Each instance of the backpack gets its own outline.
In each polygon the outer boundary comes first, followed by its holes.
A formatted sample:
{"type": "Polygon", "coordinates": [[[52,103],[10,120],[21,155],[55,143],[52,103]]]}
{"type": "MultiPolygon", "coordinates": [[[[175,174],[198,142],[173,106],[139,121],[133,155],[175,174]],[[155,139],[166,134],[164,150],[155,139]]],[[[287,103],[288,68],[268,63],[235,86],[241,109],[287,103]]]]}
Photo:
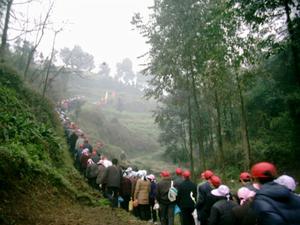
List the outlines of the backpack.
{"type": "Polygon", "coordinates": [[[173,184],[173,179],[171,182],[171,185],[168,192],[168,199],[172,202],[174,202],[176,199],[178,192],[176,188],[175,188],[173,184]]]}

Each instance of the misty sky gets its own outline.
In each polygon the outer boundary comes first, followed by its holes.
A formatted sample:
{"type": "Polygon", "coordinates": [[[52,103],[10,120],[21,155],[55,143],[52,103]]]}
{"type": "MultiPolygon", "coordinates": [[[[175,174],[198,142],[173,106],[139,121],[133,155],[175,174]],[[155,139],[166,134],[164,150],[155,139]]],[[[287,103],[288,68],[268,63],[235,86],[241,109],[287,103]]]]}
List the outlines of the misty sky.
{"type": "MultiPolygon", "coordinates": [[[[83,50],[95,56],[95,62],[96,66],[104,61],[108,63],[112,69],[115,67],[116,62],[121,62],[125,57],[129,57],[133,61],[135,70],[141,69],[136,66],[144,61],[135,59],[149,50],[149,46],[145,44],[145,39],[135,30],[131,30],[134,28],[130,23],[132,17],[135,12],[140,12],[144,18],[148,18],[149,11],[148,7],[153,5],[153,0],[56,0],[53,11],[51,15],[51,19],[54,23],[54,29],[64,26],[63,31],[57,36],[56,47],[58,50],[64,47],[72,48],[75,44],[81,46],[83,50]],[[63,21],[66,25],[61,25],[63,21]]],[[[43,0],[44,7],[42,10],[40,3],[35,5],[33,4],[23,11],[28,12],[31,16],[40,14],[48,8],[50,2],[43,0]]],[[[53,36],[53,32],[48,32],[42,42],[39,51],[48,52],[51,47],[53,36]]]]}

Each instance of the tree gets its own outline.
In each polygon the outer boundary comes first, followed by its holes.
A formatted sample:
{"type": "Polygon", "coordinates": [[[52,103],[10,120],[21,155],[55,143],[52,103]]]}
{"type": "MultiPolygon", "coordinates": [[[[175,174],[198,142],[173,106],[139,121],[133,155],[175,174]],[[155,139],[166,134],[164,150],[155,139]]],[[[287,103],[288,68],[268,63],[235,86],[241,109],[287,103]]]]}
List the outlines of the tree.
{"type": "Polygon", "coordinates": [[[132,64],[131,60],[129,58],[125,58],[121,63],[117,63],[116,66],[117,71],[116,74],[116,79],[119,79],[117,80],[122,81],[128,84],[128,83],[132,82],[133,78],[134,78],[135,74],[133,71],[132,64]]]}
{"type": "Polygon", "coordinates": [[[71,49],[67,48],[63,48],[60,52],[60,56],[66,67],[70,69],[74,72],[86,72],[90,71],[95,67],[94,64],[94,57],[90,54],[86,52],[84,52],[80,46],[76,45],[71,49]]]}
{"type": "Polygon", "coordinates": [[[45,81],[44,84],[42,95],[44,99],[44,97],[47,89],[48,84],[48,80],[50,72],[50,70],[54,56],[55,52],[55,45],[56,37],[59,32],[61,32],[61,28],[60,30],[58,30],[54,32],[54,36],[53,40],[51,53],[47,68],[45,81]]]}
{"type": "MultiPolygon", "coordinates": [[[[8,33],[9,25],[11,14],[11,9],[13,2],[13,0],[7,0],[6,5],[6,9],[4,25],[3,27],[1,39],[0,52],[0,56],[3,60],[5,58],[5,54],[7,50],[7,37],[8,33]]],[[[6,2],[2,1],[1,4],[6,2]]]]}
{"type": "Polygon", "coordinates": [[[99,72],[97,73],[101,76],[108,77],[110,76],[110,70],[111,70],[109,66],[106,62],[102,62],[104,63],[101,63],[99,67],[99,72]]]}
{"type": "Polygon", "coordinates": [[[51,3],[46,15],[45,15],[44,19],[42,19],[38,25],[38,29],[36,33],[35,41],[28,55],[27,61],[24,72],[24,79],[26,79],[30,65],[33,59],[35,53],[37,49],[41,42],[45,32],[50,15],[54,5],[54,2],[51,3]]]}

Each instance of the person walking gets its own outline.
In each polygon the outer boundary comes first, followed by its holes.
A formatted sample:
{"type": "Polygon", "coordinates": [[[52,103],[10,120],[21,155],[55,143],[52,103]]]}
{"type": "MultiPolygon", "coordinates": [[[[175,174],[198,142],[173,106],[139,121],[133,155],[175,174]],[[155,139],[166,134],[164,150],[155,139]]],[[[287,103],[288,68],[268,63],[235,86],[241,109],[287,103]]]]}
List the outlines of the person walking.
{"type": "Polygon", "coordinates": [[[195,208],[195,201],[197,193],[197,187],[190,179],[191,175],[190,171],[186,170],[182,174],[184,181],[179,185],[178,189],[178,193],[176,201],[181,211],[182,220],[181,221],[181,225],[195,225],[194,218],[192,214],[195,208]]]}
{"type": "Polygon", "coordinates": [[[273,181],[275,180],[277,174],[277,170],[275,166],[271,163],[267,162],[260,162],[252,166],[251,170],[251,174],[254,179],[260,184],[260,189],[256,193],[255,197],[253,201],[253,208],[258,217],[257,224],[260,225],[281,225],[296,224],[300,224],[300,197],[294,194],[286,187],[273,181]]]}
{"type": "Polygon", "coordinates": [[[150,220],[151,217],[150,212],[149,195],[151,187],[150,181],[146,178],[146,174],[144,172],[142,175],[141,173],[141,178],[137,180],[137,181],[134,194],[134,200],[137,200],[140,219],[146,221],[150,220]]]}
{"type": "Polygon", "coordinates": [[[174,215],[175,201],[171,202],[168,197],[169,190],[171,186],[171,176],[169,172],[170,171],[165,170],[160,173],[162,180],[158,182],[157,187],[157,195],[156,197],[159,204],[159,207],[161,219],[161,225],[174,225],[174,215]]]}
{"type": "Polygon", "coordinates": [[[228,186],[224,185],[220,185],[217,189],[212,190],[211,193],[213,196],[217,197],[217,201],[215,202],[211,208],[210,213],[208,225],[233,225],[235,220],[232,210],[233,207],[237,206],[237,203],[231,200],[230,190],[228,186]]]}
{"type": "Polygon", "coordinates": [[[121,183],[122,175],[122,171],[120,167],[118,165],[118,161],[115,157],[113,160],[112,158],[112,165],[107,167],[105,170],[104,174],[101,181],[101,184],[105,184],[106,181],[106,185],[107,191],[106,195],[111,202],[112,209],[118,207],[118,200],[120,187],[121,183]]]}
{"type": "Polygon", "coordinates": [[[157,224],[157,211],[154,207],[156,202],[157,189],[157,185],[155,177],[153,174],[151,174],[147,176],[147,178],[150,182],[151,183],[150,188],[149,199],[151,214],[152,222],[155,224],[157,224]]]}

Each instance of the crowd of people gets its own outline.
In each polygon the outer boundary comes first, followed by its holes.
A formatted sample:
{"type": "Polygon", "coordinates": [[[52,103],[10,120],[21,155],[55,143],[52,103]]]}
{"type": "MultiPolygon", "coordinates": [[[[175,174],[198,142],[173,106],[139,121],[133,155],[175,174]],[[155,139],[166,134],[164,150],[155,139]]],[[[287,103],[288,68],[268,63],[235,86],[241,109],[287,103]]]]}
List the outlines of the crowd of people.
{"type": "Polygon", "coordinates": [[[199,177],[203,180],[198,185],[191,180],[191,171],[178,168],[174,171],[162,170],[157,178],[154,174],[147,174],[147,170],[140,170],[136,168],[120,166],[118,158],[113,158],[110,162],[101,151],[104,143],[98,142],[94,147],[90,144],[86,134],[67,117],[64,110],[59,110],[71,152],[74,157],[75,166],[88,180],[92,187],[102,192],[103,196],[110,200],[112,209],[120,207],[131,213],[142,220],[163,225],[173,225],[175,215],[179,215],[181,225],[284,225],[289,224],[300,225],[300,196],[295,193],[296,183],[292,176],[284,175],[278,176],[275,165],[269,162],[259,162],[252,166],[251,171],[240,173],[240,187],[236,192],[232,191],[229,186],[223,183],[220,177],[210,170],[203,171],[199,177]]]}

